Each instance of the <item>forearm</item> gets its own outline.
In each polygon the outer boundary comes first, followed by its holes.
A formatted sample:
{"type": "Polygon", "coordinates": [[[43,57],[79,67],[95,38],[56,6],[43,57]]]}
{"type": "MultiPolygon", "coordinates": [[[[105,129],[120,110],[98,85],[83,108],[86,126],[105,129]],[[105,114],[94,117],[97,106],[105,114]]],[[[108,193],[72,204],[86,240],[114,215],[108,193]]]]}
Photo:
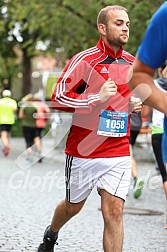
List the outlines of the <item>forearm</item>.
{"type": "Polygon", "coordinates": [[[52,103],[54,103],[54,108],[60,110],[73,112],[76,111],[79,113],[79,111],[85,111],[85,113],[89,113],[96,105],[100,103],[100,98],[99,94],[94,94],[90,93],[86,94],[85,93],[81,94],[78,94],[74,92],[70,92],[66,93],[62,93],[61,95],[57,96],[53,95],[52,98],[52,103]]]}
{"type": "Polygon", "coordinates": [[[158,89],[155,85],[153,81],[153,78],[149,74],[141,72],[134,72],[132,78],[129,83],[129,88],[141,99],[143,103],[156,109],[166,114],[167,114],[167,94],[158,89]]]}

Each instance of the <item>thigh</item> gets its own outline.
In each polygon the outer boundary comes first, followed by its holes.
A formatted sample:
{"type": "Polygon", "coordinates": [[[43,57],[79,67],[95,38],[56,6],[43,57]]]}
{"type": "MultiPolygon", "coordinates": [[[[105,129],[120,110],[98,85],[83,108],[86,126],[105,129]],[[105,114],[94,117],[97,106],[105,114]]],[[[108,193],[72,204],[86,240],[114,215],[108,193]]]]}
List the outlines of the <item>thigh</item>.
{"type": "Polygon", "coordinates": [[[77,203],[82,201],[86,199],[89,195],[93,187],[92,178],[92,169],[93,165],[92,164],[91,159],[72,157],[74,156],[67,155],[66,158],[65,172],[66,188],[66,200],[69,202],[73,203],[77,203]]]}
{"type": "Polygon", "coordinates": [[[153,134],[152,137],[152,145],[155,157],[161,174],[163,182],[167,181],[167,170],[165,168],[164,161],[163,163],[162,150],[161,146],[162,138],[162,134],[153,134]]]}
{"type": "Polygon", "coordinates": [[[35,132],[34,137],[38,137],[41,138],[42,136],[42,130],[44,129],[40,128],[35,128],[35,132]]]}
{"type": "Polygon", "coordinates": [[[33,128],[31,127],[23,126],[23,134],[26,141],[26,144],[27,148],[31,147],[33,145],[33,141],[34,137],[33,128]]]}
{"type": "Polygon", "coordinates": [[[153,134],[152,137],[152,145],[155,157],[158,164],[159,168],[164,166],[163,160],[162,157],[162,151],[161,146],[162,138],[162,134],[153,134]]]}
{"type": "Polygon", "coordinates": [[[12,126],[11,124],[2,124],[1,127],[1,131],[11,132],[12,126]]]}
{"type": "Polygon", "coordinates": [[[112,195],[106,191],[104,190],[100,190],[101,200],[101,208],[103,215],[107,216],[107,214],[113,212],[117,211],[118,214],[119,212],[119,214],[123,212],[124,200],[118,197],[116,197],[112,195]]]}
{"type": "Polygon", "coordinates": [[[127,156],[123,157],[118,157],[106,159],[104,159],[104,165],[103,163],[105,173],[102,174],[98,179],[96,183],[98,190],[103,189],[107,192],[116,197],[120,198],[125,201],[128,193],[130,184],[131,176],[131,169],[132,165],[130,156],[127,156]]]}

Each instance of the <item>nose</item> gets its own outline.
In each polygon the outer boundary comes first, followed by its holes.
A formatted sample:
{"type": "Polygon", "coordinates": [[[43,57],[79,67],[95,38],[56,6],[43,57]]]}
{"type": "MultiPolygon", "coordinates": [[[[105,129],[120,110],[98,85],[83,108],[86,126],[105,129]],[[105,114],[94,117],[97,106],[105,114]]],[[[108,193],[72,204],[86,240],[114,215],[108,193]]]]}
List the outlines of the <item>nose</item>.
{"type": "Polygon", "coordinates": [[[129,31],[129,28],[126,23],[123,25],[123,30],[125,31],[129,31]]]}

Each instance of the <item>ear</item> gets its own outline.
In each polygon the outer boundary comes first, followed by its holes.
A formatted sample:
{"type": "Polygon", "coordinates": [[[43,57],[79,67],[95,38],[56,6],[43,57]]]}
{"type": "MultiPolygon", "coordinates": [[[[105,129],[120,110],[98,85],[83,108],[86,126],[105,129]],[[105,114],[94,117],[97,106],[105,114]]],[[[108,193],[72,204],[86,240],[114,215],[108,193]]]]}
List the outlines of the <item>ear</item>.
{"type": "Polygon", "coordinates": [[[106,35],[106,28],[104,24],[100,23],[98,25],[98,30],[101,35],[106,35]]]}

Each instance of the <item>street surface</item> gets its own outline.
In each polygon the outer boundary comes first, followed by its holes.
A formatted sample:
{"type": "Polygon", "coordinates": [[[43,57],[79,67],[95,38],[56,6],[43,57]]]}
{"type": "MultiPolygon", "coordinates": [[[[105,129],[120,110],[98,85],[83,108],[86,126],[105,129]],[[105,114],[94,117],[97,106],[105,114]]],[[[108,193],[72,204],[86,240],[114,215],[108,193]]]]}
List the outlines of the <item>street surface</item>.
{"type": "MultiPolygon", "coordinates": [[[[48,136],[43,142],[44,151],[46,155],[42,163],[34,163],[33,165],[26,163],[24,151],[25,147],[24,139],[20,138],[15,138],[11,139],[11,152],[8,157],[4,157],[1,150],[0,155],[0,203],[1,201],[0,214],[1,218],[0,225],[0,252],[35,252],[37,247],[42,240],[44,228],[50,223],[53,212],[56,205],[65,196],[64,175],[64,154],[62,149],[53,149],[54,145],[54,139],[48,136]]],[[[154,162],[138,160],[138,171],[141,176],[144,176],[145,181],[145,185],[142,196],[137,200],[133,198],[133,188],[132,184],[125,206],[124,217],[124,230],[125,234],[124,247],[124,252],[167,252],[167,230],[164,229],[166,204],[162,185],[161,176],[156,172],[154,162]]],[[[55,251],[60,252],[102,252],[102,242],[103,222],[100,209],[100,197],[94,189],[82,211],[63,227],[59,235],[58,246],[55,246],[55,251]]],[[[141,156],[141,149],[139,153],[141,156]]]]}

